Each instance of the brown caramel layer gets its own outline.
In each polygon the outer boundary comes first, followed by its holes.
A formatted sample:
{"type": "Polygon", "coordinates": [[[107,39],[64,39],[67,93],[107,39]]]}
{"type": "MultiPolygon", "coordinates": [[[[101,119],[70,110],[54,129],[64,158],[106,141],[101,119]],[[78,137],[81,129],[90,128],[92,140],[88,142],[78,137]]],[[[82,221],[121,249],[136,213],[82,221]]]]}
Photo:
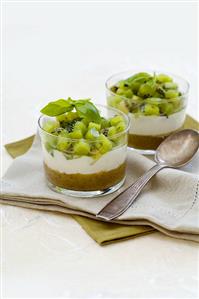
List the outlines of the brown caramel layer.
{"type": "Polygon", "coordinates": [[[137,135],[129,134],[128,137],[128,146],[131,147],[138,149],[149,150],[156,150],[159,145],[167,136],[149,136],[137,135]]]}
{"type": "Polygon", "coordinates": [[[174,133],[184,128],[182,127],[180,127],[180,128],[163,136],[149,136],[130,134],[128,136],[128,146],[136,149],[147,150],[156,150],[157,148],[163,140],[167,138],[169,135],[174,133]]]}
{"type": "Polygon", "coordinates": [[[47,178],[53,185],[63,188],[71,190],[82,191],[89,191],[104,190],[119,183],[124,177],[125,175],[125,169],[126,163],[124,163],[117,168],[109,171],[102,171],[98,173],[90,174],[78,174],[80,173],[72,174],[68,174],[59,172],[54,170],[50,168],[44,163],[44,167],[47,178]]]}

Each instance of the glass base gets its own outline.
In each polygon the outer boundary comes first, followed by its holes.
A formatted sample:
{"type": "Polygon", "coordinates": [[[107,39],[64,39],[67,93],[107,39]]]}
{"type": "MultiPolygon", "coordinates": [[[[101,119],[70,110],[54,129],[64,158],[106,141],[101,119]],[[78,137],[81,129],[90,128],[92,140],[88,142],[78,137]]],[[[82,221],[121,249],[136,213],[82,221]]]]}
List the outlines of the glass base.
{"type": "Polygon", "coordinates": [[[52,184],[51,182],[47,181],[47,184],[50,189],[58,193],[59,193],[75,197],[91,198],[94,197],[103,196],[109,194],[110,194],[116,191],[124,184],[126,176],[119,183],[111,187],[104,190],[88,191],[81,191],[71,190],[59,187],[52,184]]]}
{"type": "Polygon", "coordinates": [[[139,154],[146,155],[155,155],[156,151],[157,150],[151,150],[137,149],[132,147],[128,147],[128,150],[131,150],[139,154]]]}

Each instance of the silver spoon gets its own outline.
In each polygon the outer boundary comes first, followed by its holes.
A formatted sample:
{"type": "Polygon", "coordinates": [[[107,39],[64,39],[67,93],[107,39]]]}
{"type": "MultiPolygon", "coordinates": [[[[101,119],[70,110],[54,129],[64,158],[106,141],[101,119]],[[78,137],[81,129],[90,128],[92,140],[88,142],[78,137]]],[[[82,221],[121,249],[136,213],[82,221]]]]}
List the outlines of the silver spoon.
{"type": "Polygon", "coordinates": [[[144,187],[153,176],[163,168],[178,168],[183,166],[189,162],[193,157],[196,153],[199,147],[199,134],[196,130],[186,129],[171,135],[164,140],[159,146],[156,151],[155,158],[156,163],[152,168],[139,178],[136,182],[131,185],[117,196],[100,211],[96,216],[97,217],[107,221],[112,220],[118,217],[122,214],[129,208],[140,193],[144,187]]]}

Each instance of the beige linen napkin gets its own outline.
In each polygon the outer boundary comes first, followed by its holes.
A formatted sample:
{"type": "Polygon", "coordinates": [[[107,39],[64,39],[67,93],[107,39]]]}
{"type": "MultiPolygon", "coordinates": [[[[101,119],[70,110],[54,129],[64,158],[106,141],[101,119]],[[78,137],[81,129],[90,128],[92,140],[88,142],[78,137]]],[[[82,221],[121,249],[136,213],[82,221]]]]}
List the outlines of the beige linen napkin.
{"type": "MultiPolygon", "coordinates": [[[[77,215],[71,215],[81,226],[98,244],[102,245],[106,245],[117,242],[138,237],[155,232],[156,230],[150,226],[138,225],[125,225],[113,223],[108,223],[77,215]]],[[[31,148],[35,135],[33,135],[20,141],[10,143],[5,145],[7,152],[14,158],[24,154],[31,148]]],[[[56,213],[54,210],[52,213],[56,213]]]]}
{"type": "MultiPolygon", "coordinates": [[[[165,169],[156,175],[144,190],[137,201],[121,216],[112,222],[127,225],[149,225],[170,236],[199,242],[199,228],[198,213],[199,209],[198,194],[199,182],[196,175],[186,173],[179,170],[169,169],[165,169]]],[[[42,155],[40,141],[38,137],[36,137],[32,147],[26,154],[15,159],[13,163],[3,178],[2,183],[2,191],[0,195],[0,203],[9,204],[22,207],[62,212],[67,214],[80,215],[97,220],[95,214],[111,200],[112,200],[118,192],[102,197],[92,198],[76,198],[56,193],[50,190],[46,184],[43,170],[42,155]]],[[[128,156],[127,178],[123,188],[125,188],[133,181],[134,181],[147,170],[154,165],[154,162],[145,157],[129,151],[128,156]]]]}

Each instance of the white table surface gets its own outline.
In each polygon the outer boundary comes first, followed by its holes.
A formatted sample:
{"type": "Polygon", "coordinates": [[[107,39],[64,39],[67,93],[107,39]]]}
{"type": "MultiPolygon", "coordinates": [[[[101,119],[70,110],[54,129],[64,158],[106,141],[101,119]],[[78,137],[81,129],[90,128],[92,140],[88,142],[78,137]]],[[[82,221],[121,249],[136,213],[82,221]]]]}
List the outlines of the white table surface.
{"type": "MultiPolygon", "coordinates": [[[[14,0],[12,4],[3,2],[3,115],[2,144],[23,138],[35,132],[39,110],[47,101],[70,96],[75,98],[92,97],[97,103],[105,103],[104,80],[113,73],[128,69],[153,68],[170,71],[187,78],[191,86],[188,113],[197,118],[197,71],[196,67],[197,51],[196,20],[196,4],[114,3],[39,3],[20,3],[14,0]]],[[[198,298],[198,244],[170,238],[158,233],[102,247],[95,243],[71,217],[13,207],[1,206],[2,297],[32,298],[60,297],[65,298],[198,298]]],[[[3,174],[12,162],[12,161],[1,145],[3,174]]],[[[193,160],[192,171],[197,171],[196,160],[193,160]]]]}

